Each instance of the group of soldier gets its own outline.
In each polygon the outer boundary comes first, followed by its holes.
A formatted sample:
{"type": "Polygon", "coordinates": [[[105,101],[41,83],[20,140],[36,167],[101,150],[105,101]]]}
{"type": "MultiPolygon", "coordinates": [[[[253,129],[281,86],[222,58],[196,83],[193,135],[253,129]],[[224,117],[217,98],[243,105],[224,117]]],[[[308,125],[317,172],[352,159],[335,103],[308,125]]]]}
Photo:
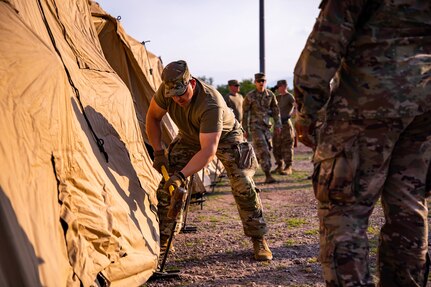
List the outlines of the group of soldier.
{"type": "Polygon", "coordinates": [[[293,95],[288,92],[288,86],[286,80],[278,80],[276,87],[276,94],[266,87],[267,81],[265,73],[255,73],[254,78],[255,88],[244,96],[239,93],[240,89],[240,83],[236,80],[228,80],[229,93],[224,96],[227,106],[232,109],[236,118],[243,127],[244,131],[244,136],[246,139],[251,135],[255,152],[260,166],[265,174],[265,183],[273,183],[277,181],[271,174],[277,173],[281,175],[287,175],[292,174],[292,163],[294,152],[294,143],[295,135],[293,125],[291,119],[295,106],[295,100],[293,95]],[[272,171],[270,170],[272,165],[271,158],[271,150],[277,167],[272,171]]]}
{"type": "MultiPolygon", "coordinates": [[[[407,0],[389,1],[375,0],[353,1],[323,0],[320,5],[320,13],[295,68],[294,75],[294,93],[296,102],[295,129],[299,141],[313,149],[313,188],[318,204],[317,215],[320,221],[320,261],[326,286],[375,286],[369,263],[369,249],[367,230],[369,217],[379,201],[386,218],[380,232],[377,269],[379,281],[377,286],[426,286],[430,264],[428,249],[428,213],[427,200],[431,191],[431,0],[407,0]]],[[[288,174],[291,170],[291,158],[280,155],[278,145],[292,150],[293,130],[290,119],[294,99],[287,92],[284,80],[278,82],[278,97],[265,87],[267,78],[261,73],[254,74],[256,89],[247,94],[241,103],[238,81],[230,80],[231,93],[224,99],[216,89],[192,76],[185,61],[176,61],[167,65],[162,74],[162,83],[152,100],[147,115],[147,134],[155,152],[154,167],[167,166],[171,176],[166,182],[162,181],[157,194],[162,249],[174,222],[165,215],[170,201],[166,186],[184,186],[189,176],[203,168],[217,155],[225,167],[243,226],[245,235],[252,239],[255,260],[271,260],[273,256],[264,237],[268,230],[263,214],[262,205],[253,180],[257,164],[253,149],[266,176],[266,183],[274,182],[271,173],[270,148],[272,139],[275,146],[276,172],[288,174]],[[161,119],[167,112],[179,128],[179,133],[167,149],[161,143],[161,119]],[[274,127],[274,139],[270,134],[272,116],[274,127]],[[247,140],[250,133],[253,139],[253,147],[247,140]]]]}

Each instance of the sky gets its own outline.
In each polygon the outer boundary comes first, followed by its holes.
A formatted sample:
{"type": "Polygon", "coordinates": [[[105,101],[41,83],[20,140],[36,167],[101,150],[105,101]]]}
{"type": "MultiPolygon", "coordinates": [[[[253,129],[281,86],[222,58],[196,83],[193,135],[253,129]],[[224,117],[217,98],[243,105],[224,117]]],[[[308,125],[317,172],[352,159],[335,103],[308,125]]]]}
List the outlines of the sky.
{"type": "MultiPolygon", "coordinates": [[[[146,43],[147,49],[161,58],[164,65],[176,60],[186,60],[192,75],[198,77],[212,78],[214,86],[227,84],[227,80],[234,79],[241,80],[253,78],[255,73],[259,72],[260,63],[259,56],[259,0],[103,0],[96,0],[105,11],[115,17],[121,16],[120,22],[127,33],[138,41],[150,41],[146,43]]],[[[277,80],[287,79],[290,87],[292,82],[294,68],[319,12],[318,7],[321,0],[266,0],[264,5],[265,17],[265,71],[268,81],[268,86],[274,86],[277,80]]]]}

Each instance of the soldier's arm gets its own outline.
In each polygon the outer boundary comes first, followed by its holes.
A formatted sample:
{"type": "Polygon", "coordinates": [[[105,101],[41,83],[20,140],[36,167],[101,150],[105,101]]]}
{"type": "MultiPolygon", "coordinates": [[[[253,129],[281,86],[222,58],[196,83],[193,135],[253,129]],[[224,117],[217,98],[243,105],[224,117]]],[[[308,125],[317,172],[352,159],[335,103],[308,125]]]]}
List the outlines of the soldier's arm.
{"type": "Polygon", "coordinates": [[[155,102],[154,98],[152,98],[149,109],[148,109],[146,117],[146,132],[151,145],[155,151],[162,150],[162,144],[161,137],[162,133],[161,128],[161,122],[163,117],[167,111],[163,109],[155,102]]]}
{"type": "Polygon", "coordinates": [[[290,110],[288,111],[288,115],[291,116],[292,116],[293,113],[295,108],[295,101],[294,96],[290,93],[288,93],[287,96],[289,97],[289,101],[291,104],[290,110]]]}
{"type": "Polygon", "coordinates": [[[214,157],[216,153],[218,147],[218,143],[221,136],[221,131],[217,132],[209,133],[200,133],[199,136],[201,148],[192,158],[182,170],[182,173],[187,177],[197,172],[209,164],[214,157]]]}
{"type": "Polygon", "coordinates": [[[274,120],[274,127],[276,128],[280,128],[281,130],[282,125],[281,121],[280,110],[279,108],[277,99],[275,95],[270,90],[269,92],[272,96],[272,100],[270,104],[270,105],[272,112],[272,116],[274,120]]]}
{"type": "Polygon", "coordinates": [[[347,48],[355,33],[356,24],[367,1],[363,0],[346,0],[342,1],[334,0],[327,0],[323,2],[319,16],[308,39],[294,70],[294,92],[298,108],[298,112],[301,116],[309,118],[311,121],[315,121],[317,117],[317,111],[321,109],[325,104],[329,97],[329,84],[339,67],[343,57],[346,55],[347,48]]]}

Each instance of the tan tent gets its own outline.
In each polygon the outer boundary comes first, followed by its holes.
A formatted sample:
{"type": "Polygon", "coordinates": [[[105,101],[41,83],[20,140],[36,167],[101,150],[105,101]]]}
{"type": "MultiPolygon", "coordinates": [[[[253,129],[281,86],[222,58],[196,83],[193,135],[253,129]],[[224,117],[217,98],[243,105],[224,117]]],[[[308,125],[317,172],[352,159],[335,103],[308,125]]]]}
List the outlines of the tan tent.
{"type": "Polygon", "coordinates": [[[91,17],[87,0],[67,1],[52,0],[16,1],[0,1],[1,20],[0,25],[0,129],[2,136],[0,140],[0,235],[0,286],[91,286],[98,275],[104,277],[114,286],[137,286],[145,282],[156,268],[158,251],[158,229],[155,192],[160,176],[151,167],[151,161],[145,148],[130,91],[105,59],[91,17]]]}
{"type": "MultiPolygon", "coordinates": [[[[144,140],[149,144],[145,130],[145,118],[151,99],[161,82],[161,78],[162,64],[159,58],[152,53],[145,49],[143,45],[128,35],[117,20],[105,12],[98,4],[93,2],[91,8],[93,19],[105,57],[112,67],[128,87],[134,100],[136,110],[144,140]]],[[[163,118],[163,128],[162,139],[165,147],[169,144],[178,132],[177,128],[168,115],[163,118]]]]}
{"type": "MultiPolygon", "coordinates": [[[[160,59],[151,52],[147,50],[143,44],[127,34],[124,30],[119,20],[106,13],[99,5],[93,2],[91,9],[94,24],[98,33],[101,45],[106,58],[113,68],[126,84],[129,88],[133,97],[143,137],[147,140],[145,132],[145,116],[152,98],[161,83],[161,77],[162,65],[160,59]]],[[[194,191],[198,193],[204,192],[208,189],[212,179],[216,177],[214,173],[218,175],[223,168],[221,164],[216,168],[217,160],[214,160],[203,172],[199,172],[195,179],[194,191]]],[[[163,119],[163,127],[162,140],[166,148],[179,130],[167,114],[163,119]]]]}

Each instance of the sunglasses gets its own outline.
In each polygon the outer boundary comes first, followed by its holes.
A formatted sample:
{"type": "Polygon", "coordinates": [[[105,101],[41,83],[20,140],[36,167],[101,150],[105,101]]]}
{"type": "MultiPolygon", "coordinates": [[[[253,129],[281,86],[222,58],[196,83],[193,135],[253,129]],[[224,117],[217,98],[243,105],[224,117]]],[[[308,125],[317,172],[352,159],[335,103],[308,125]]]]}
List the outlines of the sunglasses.
{"type": "Polygon", "coordinates": [[[258,83],[262,83],[267,81],[265,80],[261,79],[256,81],[258,83]]]}

